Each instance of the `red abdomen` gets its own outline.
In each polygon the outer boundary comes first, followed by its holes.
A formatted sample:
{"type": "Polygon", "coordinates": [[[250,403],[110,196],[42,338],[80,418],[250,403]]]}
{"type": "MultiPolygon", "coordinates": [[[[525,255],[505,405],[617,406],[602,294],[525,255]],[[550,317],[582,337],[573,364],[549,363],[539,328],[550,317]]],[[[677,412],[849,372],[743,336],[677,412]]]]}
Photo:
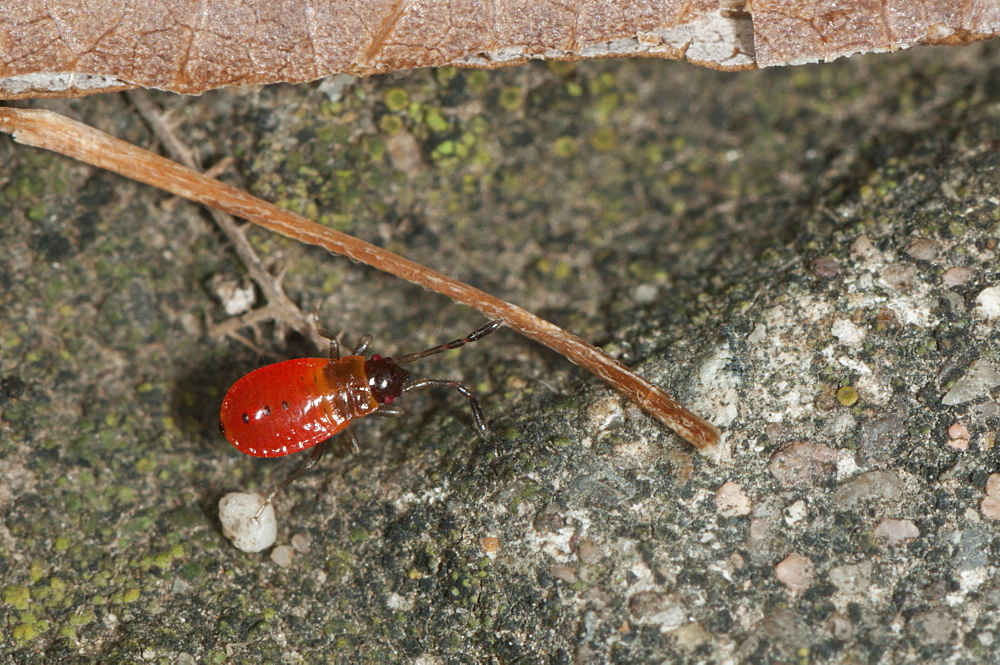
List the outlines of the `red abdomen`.
{"type": "Polygon", "coordinates": [[[236,448],[247,454],[259,457],[275,457],[294,453],[317,444],[340,432],[354,418],[369,414],[379,407],[369,388],[362,355],[333,360],[314,358],[296,359],[266,366],[249,373],[234,384],[224,397],[220,417],[220,430],[236,448]]]}

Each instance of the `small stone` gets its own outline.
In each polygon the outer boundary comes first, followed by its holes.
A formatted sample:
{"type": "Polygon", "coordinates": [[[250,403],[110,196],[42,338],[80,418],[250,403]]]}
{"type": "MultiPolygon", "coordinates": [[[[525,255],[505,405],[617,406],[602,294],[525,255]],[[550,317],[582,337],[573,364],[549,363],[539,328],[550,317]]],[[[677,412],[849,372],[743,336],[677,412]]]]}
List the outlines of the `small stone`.
{"type": "Polygon", "coordinates": [[[835,337],[842,343],[847,346],[855,347],[860,345],[863,341],[867,332],[864,328],[858,326],[846,319],[838,319],[833,324],[831,328],[831,334],[835,337]]]}
{"type": "Polygon", "coordinates": [[[549,574],[554,578],[569,584],[574,584],[578,579],[576,571],[572,566],[560,565],[552,565],[549,570],[549,574]]]}
{"type": "Polygon", "coordinates": [[[751,511],[751,502],[749,498],[742,490],[741,485],[728,481],[721,486],[716,495],[716,504],[717,512],[724,517],[739,517],[748,515],[751,511]]]}
{"type": "Polygon", "coordinates": [[[425,168],[424,155],[420,144],[414,136],[403,127],[386,139],[386,149],[393,167],[413,178],[417,177],[425,168]]]}
{"type": "Polygon", "coordinates": [[[897,412],[863,423],[861,427],[859,455],[862,464],[883,464],[898,458],[901,447],[905,445],[906,426],[907,422],[904,412],[897,412]]]}
{"type": "Polygon", "coordinates": [[[761,323],[757,323],[751,333],[747,337],[747,341],[751,343],[759,343],[765,341],[767,338],[767,327],[761,323]]]}
{"type": "Polygon", "coordinates": [[[415,605],[415,600],[394,592],[387,593],[386,602],[387,608],[397,611],[405,612],[412,611],[415,605]]]}
{"type": "Polygon", "coordinates": [[[986,495],[981,504],[981,512],[984,518],[992,520],[1000,520],[1000,473],[994,473],[989,476],[986,486],[986,495]]]}
{"type": "Polygon", "coordinates": [[[715,639],[714,635],[698,622],[693,621],[674,630],[671,634],[677,647],[686,652],[691,653],[703,645],[710,642],[715,639]]]}
{"type": "Polygon", "coordinates": [[[247,312],[252,308],[256,301],[256,292],[253,284],[246,280],[242,282],[218,273],[209,281],[209,288],[223,306],[227,316],[237,316],[247,312]]]}
{"type": "MultiPolygon", "coordinates": [[[[989,401],[981,404],[970,406],[968,413],[970,421],[979,422],[989,419],[1000,418],[1000,402],[994,401],[989,401]]],[[[988,432],[983,435],[984,440],[988,436],[992,435],[995,432],[988,432]]]]}
{"type": "Polygon", "coordinates": [[[970,280],[974,273],[972,269],[964,267],[955,267],[947,270],[942,276],[942,281],[945,286],[949,288],[953,288],[964,284],[970,280]]]}
{"type": "Polygon", "coordinates": [[[849,564],[831,569],[829,575],[830,582],[835,585],[840,593],[850,595],[858,595],[866,593],[871,585],[873,566],[871,560],[856,564],[849,564]]]}
{"type": "Polygon", "coordinates": [[[904,251],[908,255],[916,259],[926,261],[932,261],[937,258],[943,249],[943,244],[938,241],[930,239],[915,239],[908,244],[904,251]]]}
{"type": "Polygon", "coordinates": [[[948,406],[958,405],[978,398],[987,395],[989,391],[1000,385],[1000,371],[993,365],[983,360],[978,360],[971,365],[966,373],[954,383],[952,387],[942,399],[942,404],[948,406]]]}
{"type": "Polygon", "coordinates": [[[287,567],[291,565],[293,557],[294,551],[292,547],[288,545],[282,545],[274,548],[270,555],[271,560],[276,564],[282,567],[287,567]]]}
{"type": "Polygon", "coordinates": [[[789,445],[775,453],[769,466],[770,471],[785,487],[801,487],[819,483],[834,476],[836,471],[837,451],[825,445],[802,442],[797,442],[789,445]]]}
{"type": "Polygon", "coordinates": [[[734,551],[725,559],[725,566],[731,571],[737,571],[742,570],[745,565],[745,560],[739,552],[734,551]]]}
{"type": "Polygon", "coordinates": [[[771,538],[771,528],[769,523],[765,520],[757,518],[751,520],[746,543],[747,550],[752,554],[764,549],[768,545],[771,538]]]}
{"type": "Polygon", "coordinates": [[[815,277],[822,278],[828,278],[836,276],[839,271],[839,266],[837,261],[832,257],[827,255],[819,257],[810,262],[809,266],[809,270],[815,277]]]}
{"type": "Polygon", "coordinates": [[[894,264],[889,266],[882,272],[881,277],[885,284],[895,291],[902,290],[913,282],[916,278],[918,274],[918,270],[915,266],[906,264],[894,264]]]}
{"type": "Polygon", "coordinates": [[[845,642],[855,636],[856,629],[848,614],[838,611],[832,614],[828,620],[827,624],[831,633],[834,638],[845,642]]]}
{"type": "Polygon", "coordinates": [[[331,103],[335,103],[341,100],[358,79],[356,77],[346,74],[337,74],[322,79],[321,83],[317,86],[317,90],[326,96],[331,103]]]}
{"type": "Polygon", "coordinates": [[[941,300],[942,310],[949,320],[965,319],[969,314],[967,305],[961,295],[954,291],[946,291],[941,294],[941,300]]]}
{"type": "Polygon", "coordinates": [[[835,439],[842,439],[855,430],[857,426],[857,422],[853,415],[848,411],[839,411],[832,414],[830,418],[819,431],[819,435],[824,438],[835,439]]]}
{"type": "Polygon", "coordinates": [[[687,622],[687,612],[678,593],[663,593],[655,591],[645,591],[634,594],[629,600],[629,606],[631,613],[638,623],[655,624],[664,632],[676,629],[687,622]]]}
{"type": "Polygon", "coordinates": [[[869,261],[880,258],[880,254],[870,239],[864,235],[860,235],[852,244],[850,249],[852,254],[861,258],[869,261]]]}
{"type": "Polygon", "coordinates": [[[967,450],[969,445],[971,436],[966,426],[961,423],[955,423],[948,428],[948,440],[946,444],[949,448],[956,450],[963,451],[967,450]]]}
{"type": "Polygon", "coordinates": [[[860,508],[867,502],[880,500],[890,502],[897,502],[902,498],[904,489],[903,481],[896,473],[888,471],[872,471],[860,475],[854,478],[838,487],[833,496],[834,504],[838,509],[845,510],[860,508]]]}
{"type": "Polygon", "coordinates": [[[791,591],[799,592],[809,588],[814,572],[813,562],[808,558],[794,553],[789,555],[775,566],[775,574],[778,581],[791,591]]]}
{"type": "Polygon", "coordinates": [[[603,559],[604,555],[603,549],[598,545],[588,538],[584,538],[578,545],[577,555],[581,561],[586,564],[592,565],[597,563],[603,559]]]}
{"type": "Polygon", "coordinates": [[[915,616],[909,621],[914,637],[924,644],[931,645],[945,645],[953,642],[960,629],[960,624],[944,610],[936,609],[915,616]]]}
{"type": "Polygon", "coordinates": [[[979,315],[987,319],[993,319],[1000,318],[1000,286],[994,286],[983,289],[976,299],[976,307],[979,315]]]}
{"type": "Polygon", "coordinates": [[[883,519],[878,525],[874,531],[874,535],[876,539],[884,541],[887,546],[897,545],[916,538],[920,536],[920,531],[912,521],[907,519],[883,519]]]}
{"type": "Polygon", "coordinates": [[[312,542],[312,538],[310,534],[305,532],[301,532],[293,535],[291,539],[291,546],[297,551],[301,553],[309,553],[311,550],[312,542]]]}
{"type": "Polygon", "coordinates": [[[655,302],[659,299],[659,288],[655,285],[643,283],[633,289],[632,294],[632,300],[637,304],[651,304],[655,302]]]}
{"type": "Polygon", "coordinates": [[[219,516],[224,535],[239,549],[246,552],[259,552],[271,546],[276,541],[277,523],[273,507],[270,503],[255,520],[253,516],[264,503],[264,498],[256,493],[235,492],[226,495],[219,501],[219,516]]]}
{"type": "Polygon", "coordinates": [[[624,417],[624,411],[621,399],[616,395],[608,395],[598,399],[588,406],[586,413],[587,422],[590,427],[598,431],[604,431],[622,424],[624,417]]]}
{"type": "Polygon", "coordinates": [[[800,499],[786,507],[783,512],[783,517],[786,524],[790,526],[794,526],[804,521],[808,516],[808,508],[806,502],[800,499]]]}
{"type": "Polygon", "coordinates": [[[990,475],[987,481],[986,491],[988,495],[1000,496],[1000,473],[995,473],[990,475]]]}

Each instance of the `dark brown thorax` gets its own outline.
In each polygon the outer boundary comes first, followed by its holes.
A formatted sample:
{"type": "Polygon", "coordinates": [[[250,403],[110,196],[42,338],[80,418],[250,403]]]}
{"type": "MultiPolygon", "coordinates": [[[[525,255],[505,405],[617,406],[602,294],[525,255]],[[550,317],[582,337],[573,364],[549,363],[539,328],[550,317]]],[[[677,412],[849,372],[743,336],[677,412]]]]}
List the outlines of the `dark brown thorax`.
{"type": "Polygon", "coordinates": [[[390,404],[402,393],[404,384],[408,380],[410,373],[404,369],[391,357],[385,357],[375,354],[365,361],[365,372],[368,378],[368,384],[376,400],[383,404],[390,404]]]}

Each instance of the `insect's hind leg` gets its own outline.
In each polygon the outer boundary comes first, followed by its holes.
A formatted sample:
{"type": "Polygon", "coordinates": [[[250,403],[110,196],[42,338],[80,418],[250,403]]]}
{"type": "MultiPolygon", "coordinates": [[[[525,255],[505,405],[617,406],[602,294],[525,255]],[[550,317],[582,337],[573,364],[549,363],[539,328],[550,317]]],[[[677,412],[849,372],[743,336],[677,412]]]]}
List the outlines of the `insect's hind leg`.
{"type": "Polygon", "coordinates": [[[345,429],[344,434],[347,438],[352,450],[352,453],[356,455],[360,453],[360,447],[358,438],[352,427],[349,424],[345,429]]]}
{"type": "Polygon", "coordinates": [[[305,462],[298,467],[271,490],[266,497],[263,503],[253,516],[253,519],[258,518],[263,511],[271,502],[275,496],[292,482],[316,466],[324,454],[329,439],[316,445],[305,462]]]}

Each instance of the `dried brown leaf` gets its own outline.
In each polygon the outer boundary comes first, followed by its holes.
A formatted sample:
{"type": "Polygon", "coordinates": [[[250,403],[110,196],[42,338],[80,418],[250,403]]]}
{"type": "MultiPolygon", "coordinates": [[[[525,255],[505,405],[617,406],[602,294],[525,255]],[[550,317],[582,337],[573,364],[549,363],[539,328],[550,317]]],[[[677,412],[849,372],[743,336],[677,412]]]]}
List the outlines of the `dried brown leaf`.
{"type": "Polygon", "coordinates": [[[746,7],[753,17],[757,63],[760,67],[824,61],[860,53],[902,50],[917,45],[961,45],[995,36],[1000,30],[1000,3],[995,0],[827,0],[820,2],[805,0],[749,0],[746,7]]]}
{"type": "Polygon", "coordinates": [[[681,59],[717,69],[734,70],[826,60],[856,53],[898,50],[921,44],[962,44],[995,36],[1000,28],[999,0],[821,0],[501,0],[492,4],[467,0],[373,0],[367,1],[235,0],[143,2],[116,0],[5,0],[0,15],[0,99],[48,96],[73,96],[142,86],[195,95],[220,86],[310,81],[340,72],[368,75],[415,67],[452,66],[493,68],[519,64],[531,59],[549,60],[641,56],[681,59]]]}

